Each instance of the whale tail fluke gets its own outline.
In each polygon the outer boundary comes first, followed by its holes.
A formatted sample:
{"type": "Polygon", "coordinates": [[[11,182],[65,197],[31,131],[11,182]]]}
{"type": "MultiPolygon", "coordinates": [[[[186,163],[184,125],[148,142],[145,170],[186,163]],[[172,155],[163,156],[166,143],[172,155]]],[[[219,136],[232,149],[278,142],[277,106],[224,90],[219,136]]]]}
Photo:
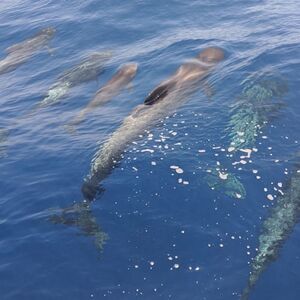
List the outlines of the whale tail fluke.
{"type": "Polygon", "coordinates": [[[74,203],[72,206],[60,209],[51,209],[51,214],[48,218],[48,221],[54,224],[76,227],[80,230],[79,233],[81,235],[93,237],[96,248],[101,252],[109,237],[103,230],[98,223],[96,217],[92,213],[89,203],[85,202],[80,202],[78,203],[74,203]]]}

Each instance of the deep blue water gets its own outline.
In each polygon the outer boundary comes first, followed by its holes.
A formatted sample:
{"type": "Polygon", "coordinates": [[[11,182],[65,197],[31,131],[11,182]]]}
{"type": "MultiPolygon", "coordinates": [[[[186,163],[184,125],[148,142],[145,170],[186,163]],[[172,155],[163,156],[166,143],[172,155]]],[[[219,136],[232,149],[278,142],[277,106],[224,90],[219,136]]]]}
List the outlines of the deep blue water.
{"type": "MultiPolygon", "coordinates": [[[[0,76],[0,127],[9,131],[0,162],[0,299],[7,299],[177,299],[201,299],[210,300],[237,299],[246,284],[250,269],[249,263],[255,255],[262,223],[274,201],[268,201],[264,188],[275,195],[273,187],[289,178],[292,163],[288,160],[299,150],[300,102],[299,80],[300,64],[300,4],[297,0],[287,1],[227,1],[99,1],[5,0],[0,2],[0,51],[2,59],[6,48],[33,35],[38,31],[50,25],[58,30],[49,44],[51,51],[44,49],[13,71],[0,76]],[[179,65],[208,46],[218,46],[225,50],[226,58],[209,79],[215,93],[210,100],[199,90],[176,113],[159,125],[151,127],[152,140],[141,138],[127,150],[121,163],[101,185],[106,190],[92,203],[90,212],[99,226],[109,237],[101,252],[95,245],[94,236],[85,236],[79,227],[50,223],[49,218],[55,209],[64,208],[82,200],[80,189],[84,177],[89,173],[91,160],[101,145],[109,136],[158,83],[173,73],[179,65]],[[243,82],[255,74],[277,73],[287,82],[288,91],[284,96],[285,105],[263,129],[256,143],[257,152],[252,154],[252,162],[242,166],[242,170],[232,169],[237,173],[247,192],[246,199],[234,199],[219,191],[211,190],[205,182],[206,168],[215,168],[217,161],[229,166],[235,159],[226,157],[229,139],[224,129],[230,117],[231,108],[243,91],[243,82]],[[58,76],[91,52],[112,50],[112,58],[98,80],[77,86],[61,103],[43,110],[28,119],[23,116],[42,98],[58,76]],[[111,77],[119,66],[129,61],[138,62],[139,69],[131,87],[98,110],[79,126],[77,135],[71,135],[63,128],[93,96],[96,90],[111,77]],[[180,166],[185,172],[179,175],[171,169],[172,165],[180,166]],[[140,151],[147,148],[155,149],[153,153],[140,151]],[[190,184],[178,184],[179,177],[190,184]],[[257,170],[261,178],[257,179],[252,170],[257,170]]],[[[293,233],[284,245],[277,260],[264,272],[249,299],[296,300],[300,298],[300,228],[297,224],[293,233]]]]}

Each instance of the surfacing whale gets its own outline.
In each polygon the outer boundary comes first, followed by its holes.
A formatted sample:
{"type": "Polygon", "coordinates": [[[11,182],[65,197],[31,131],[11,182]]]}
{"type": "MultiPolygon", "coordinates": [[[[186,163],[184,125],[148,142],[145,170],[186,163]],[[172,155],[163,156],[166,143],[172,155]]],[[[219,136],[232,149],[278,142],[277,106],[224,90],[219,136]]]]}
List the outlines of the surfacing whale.
{"type": "Polygon", "coordinates": [[[69,125],[70,127],[77,125],[83,121],[84,121],[86,115],[90,113],[94,109],[104,104],[119,93],[134,77],[136,73],[138,65],[135,63],[127,63],[129,64],[122,65],[116,73],[102,88],[97,91],[95,96],[84,109],[81,110],[78,114],[71,122],[69,125]]]}
{"type": "Polygon", "coordinates": [[[210,47],[205,49],[194,59],[180,66],[176,72],[168,79],[164,81],[148,95],[143,104],[137,106],[129,116],[125,118],[122,124],[103,145],[95,155],[92,161],[90,173],[85,179],[82,188],[84,199],[90,201],[94,199],[97,193],[99,183],[110,174],[112,170],[120,160],[123,152],[134,141],[146,130],[152,127],[165,117],[170,115],[179,107],[187,101],[189,95],[196,90],[207,75],[212,71],[214,67],[224,59],[224,50],[214,47],[210,47]]]}
{"type": "Polygon", "coordinates": [[[2,74],[13,71],[20,65],[24,63],[31,57],[41,48],[46,45],[49,40],[53,37],[56,30],[50,27],[42,30],[34,36],[24,41],[17,44],[13,45],[6,49],[7,56],[2,60],[0,60],[0,74],[2,74]]]}

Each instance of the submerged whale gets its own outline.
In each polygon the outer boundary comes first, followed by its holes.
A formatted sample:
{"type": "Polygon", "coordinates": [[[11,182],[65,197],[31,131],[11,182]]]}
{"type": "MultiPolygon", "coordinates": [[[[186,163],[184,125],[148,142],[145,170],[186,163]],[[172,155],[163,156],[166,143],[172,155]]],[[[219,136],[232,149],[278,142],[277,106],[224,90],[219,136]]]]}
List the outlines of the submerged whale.
{"type": "Polygon", "coordinates": [[[25,62],[36,53],[37,50],[46,45],[48,41],[52,38],[55,32],[54,28],[50,27],[42,30],[34,36],[20,43],[14,45],[6,49],[7,56],[2,60],[0,60],[0,74],[2,74],[15,70],[17,67],[25,62]]]}
{"type": "Polygon", "coordinates": [[[170,115],[179,107],[187,101],[188,95],[196,90],[210,72],[211,73],[214,67],[224,59],[224,51],[216,47],[209,47],[200,52],[196,58],[185,63],[168,79],[164,81],[148,95],[143,104],[137,106],[129,116],[125,118],[122,124],[103,145],[95,155],[92,161],[90,173],[85,179],[82,188],[84,199],[90,201],[94,199],[97,193],[99,183],[110,174],[112,170],[120,160],[123,152],[134,141],[146,130],[153,126],[165,117],[170,115]]]}
{"type": "Polygon", "coordinates": [[[97,78],[98,75],[103,71],[104,65],[111,56],[111,52],[101,52],[97,53],[93,53],[76,66],[67,71],[59,77],[57,81],[49,90],[46,97],[42,101],[38,103],[37,107],[43,107],[57,103],[58,101],[68,93],[71,88],[80,84],[97,78]]]}
{"type": "MultiPolygon", "coordinates": [[[[230,142],[229,147],[230,151],[242,151],[251,154],[252,149],[255,145],[260,131],[265,127],[268,122],[278,114],[284,105],[283,97],[287,91],[287,84],[280,76],[273,74],[262,74],[259,76],[252,76],[245,81],[243,92],[238,96],[232,109],[229,123],[225,129],[230,142]]],[[[218,166],[219,169],[225,169],[225,173],[226,178],[222,177],[220,171],[215,171],[205,176],[205,180],[212,189],[224,192],[228,196],[238,199],[242,199],[246,197],[246,191],[242,183],[236,175],[227,171],[227,167],[231,167],[226,165],[226,168],[223,166],[218,166]]]]}
{"type": "Polygon", "coordinates": [[[270,264],[278,258],[279,252],[285,240],[289,237],[297,223],[300,221],[300,152],[297,157],[296,167],[294,173],[290,178],[278,199],[276,204],[271,210],[269,217],[264,221],[262,234],[259,237],[258,253],[251,263],[251,270],[247,285],[242,294],[241,300],[248,300],[250,293],[263,272],[270,264]]]}
{"type": "Polygon", "coordinates": [[[69,125],[72,126],[77,125],[82,122],[85,118],[85,116],[89,113],[95,108],[105,103],[120,92],[120,90],[126,86],[134,77],[136,73],[137,69],[137,63],[129,63],[120,67],[120,68],[117,72],[102,88],[97,91],[95,96],[84,109],[81,110],[77,116],[73,119],[69,125]]]}
{"type": "Polygon", "coordinates": [[[232,110],[232,114],[228,126],[227,131],[229,131],[230,145],[237,150],[254,147],[255,143],[260,131],[281,109],[284,105],[282,99],[284,95],[288,90],[286,82],[279,76],[270,75],[272,76],[262,76],[249,80],[246,83],[242,93],[238,98],[232,110]]]}

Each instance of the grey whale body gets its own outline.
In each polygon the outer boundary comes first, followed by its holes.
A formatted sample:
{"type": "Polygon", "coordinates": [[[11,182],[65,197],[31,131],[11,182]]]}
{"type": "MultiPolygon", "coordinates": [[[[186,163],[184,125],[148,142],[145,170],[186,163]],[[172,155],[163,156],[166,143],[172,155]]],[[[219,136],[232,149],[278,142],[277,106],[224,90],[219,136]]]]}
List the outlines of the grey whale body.
{"type": "Polygon", "coordinates": [[[176,109],[184,104],[187,100],[189,95],[194,92],[219,62],[224,59],[224,53],[222,49],[214,47],[209,47],[200,52],[196,58],[180,66],[176,72],[168,79],[164,81],[150,93],[143,104],[137,106],[129,116],[125,118],[122,124],[111,136],[96,153],[92,161],[90,172],[85,179],[81,189],[84,199],[90,201],[94,199],[99,189],[99,183],[108,176],[120,160],[125,149],[142,134],[167,116],[173,113],[176,109]]]}

